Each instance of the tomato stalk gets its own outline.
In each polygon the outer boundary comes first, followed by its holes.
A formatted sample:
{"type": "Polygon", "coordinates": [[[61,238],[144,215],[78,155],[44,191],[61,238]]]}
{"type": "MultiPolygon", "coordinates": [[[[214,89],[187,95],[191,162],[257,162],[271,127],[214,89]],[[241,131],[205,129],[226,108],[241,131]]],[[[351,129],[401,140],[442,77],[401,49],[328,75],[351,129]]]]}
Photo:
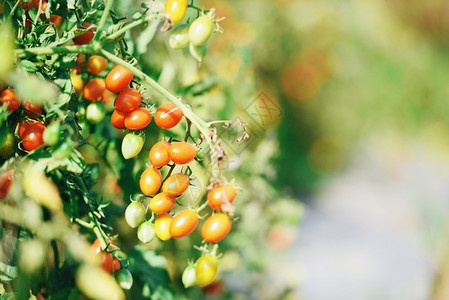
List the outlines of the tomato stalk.
{"type": "MultiPolygon", "coordinates": [[[[101,16],[101,18],[98,24],[98,26],[93,41],[97,41],[100,39],[101,35],[102,32],[108,17],[110,11],[112,7],[113,1],[114,0],[106,0],[106,3],[105,8],[101,16]]],[[[41,1],[43,0],[39,0],[41,1]]]]}

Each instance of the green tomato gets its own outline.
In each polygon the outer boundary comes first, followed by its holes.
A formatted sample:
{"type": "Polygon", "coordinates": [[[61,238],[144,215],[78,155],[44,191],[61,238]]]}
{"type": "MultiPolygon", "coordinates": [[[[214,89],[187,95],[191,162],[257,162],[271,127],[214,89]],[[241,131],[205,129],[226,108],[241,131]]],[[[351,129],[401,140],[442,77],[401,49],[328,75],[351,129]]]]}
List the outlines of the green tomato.
{"type": "Polygon", "coordinates": [[[60,136],[60,126],[59,122],[54,122],[47,126],[43,134],[43,139],[45,144],[49,146],[54,146],[59,142],[60,136]]]}
{"type": "Polygon", "coordinates": [[[14,135],[10,132],[8,132],[4,141],[0,146],[0,156],[5,159],[11,156],[14,152],[14,135]]]}
{"type": "Polygon", "coordinates": [[[66,158],[70,156],[73,151],[74,150],[72,145],[66,142],[63,143],[63,144],[58,147],[54,153],[54,157],[61,160],[66,158]]]}
{"type": "Polygon", "coordinates": [[[187,24],[180,24],[171,34],[169,38],[169,44],[171,48],[176,49],[180,49],[185,47],[189,45],[190,41],[189,36],[189,30],[190,26],[187,24]]]}
{"type": "Polygon", "coordinates": [[[125,218],[130,227],[135,228],[139,226],[145,219],[146,212],[144,206],[141,202],[135,201],[129,204],[125,212],[125,218]]]}
{"type": "Polygon", "coordinates": [[[196,269],[194,264],[189,264],[191,265],[187,266],[182,275],[182,281],[183,283],[185,288],[188,288],[194,286],[196,282],[196,269]]]}
{"type": "Polygon", "coordinates": [[[209,16],[203,15],[199,17],[190,25],[189,34],[190,42],[195,46],[201,46],[207,43],[212,33],[213,29],[213,24],[212,20],[209,16]]]}
{"type": "Polygon", "coordinates": [[[133,278],[131,272],[127,269],[122,269],[118,270],[116,275],[116,279],[122,289],[128,290],[131,289],[131,288],[133,284],[133,278]]]}
{"type": "Polygon", "coordinates": [[[149,221],[146,221],[139,226],[137,231],[137,235],[140,241],[141,241],[144,243],[148,243],[152,241],[154,239],[155,235],[154,225],[149,221]]]}
{"type": "Polygon", "coordinates": [[[90,135],[90,124],[85,121],[79,121],[78,124],[81,128],[81,130],[79,132],[84,140],[85,139],[90,135]]]}
{"type": "Polygon", "coordinates": [[[196,263],[196,268],[195,272],[196,276],[196,282],[199,287],[203,287],[208,285],[213,282],[217,273],[218,263],[217,264],[217,259],[213,256],[209,254],[204,254],[206,255],[201,256],[196,263]]]}
{"type": "Polygon", "coordinates": [[[190,53],[197,61],[201,63],[206,53],[207,49],[206,45],[198,46],[198,47],[193,45],[191,43],[189,47],[190,53]]]}
{"type": "Polygon", "coordinates": [[[86,109],[86,119],[89,123],[93,124],[97,124],[101,122],[105,117],[106,113],[105,111],[104,104],[99,102],[95,102],[88,105],[86,109]]]}
{"type": "Polygon", "coordinates": [[[122,149],[122,154],[125,159],[129,159],[139,154],[143,146],[144,142],[144,136],[135,134],[133,133],[128,133],[123,139],[122,144],[121,151],[122,149]]]}

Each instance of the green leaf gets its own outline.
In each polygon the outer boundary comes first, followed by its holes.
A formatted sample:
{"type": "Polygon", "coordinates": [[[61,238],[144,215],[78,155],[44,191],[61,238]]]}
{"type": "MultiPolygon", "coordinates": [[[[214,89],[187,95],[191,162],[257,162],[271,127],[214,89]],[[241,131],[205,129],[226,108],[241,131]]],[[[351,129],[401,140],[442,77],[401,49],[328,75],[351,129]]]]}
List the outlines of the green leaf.
{"type": "Polygon", "coordinates": [[[36,65],[32,62],[28,60],[23,60],[19,62],[19,67],[29,72],[33,72],[33,73],[37,71],[38,69],[36,65]]]}
{"type": "Polygon", "coordinates": [[[18,273],[18,267],[5,264],[2,262],[0,262],[0,281],[7,282],[11,281],[17,277],[18,273]]]}

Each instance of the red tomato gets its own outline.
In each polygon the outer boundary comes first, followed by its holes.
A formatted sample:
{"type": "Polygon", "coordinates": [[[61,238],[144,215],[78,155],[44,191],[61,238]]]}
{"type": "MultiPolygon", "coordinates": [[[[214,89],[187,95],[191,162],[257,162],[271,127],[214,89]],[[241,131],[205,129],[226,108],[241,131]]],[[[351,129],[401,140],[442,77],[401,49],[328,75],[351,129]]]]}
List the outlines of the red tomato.
{"type": "Polygon", "coordinates": [[[7,171],[1,175],[0,176],[0,199],[4,199],[8,194],[11,187],[14,182],[14,169],[10,169],[12,170],[7,171]]]}
{"type": "Polygon", "coordinates": [[[24,108],[28,111],[25,111],[25,114],[32,117],[35,117],[41,114],[42,112],[42,107],[41,105],[37,105],[29,102],[24,102],[24,108]]]}
{"type": "Polygon", "coordinates": [[[44,124],[40,122],[35,122],[30,124],[29,124],[25,131],[24,131],[22,140],[23,140],[22,144],[24,149],[28,151],[32,151],[40,147],[44,144],[43,138],[43,134],[46,128],[44,124]]]}
{"type": "MultiPolygon", "coordinates": [[[[99,264],[102,269],[109,274],[112,272],[113,264],[113,258],[111,254],[102,250],[100,242],[97,238],[93,244],[92,243],[91,250],[91,254],[94,258],[99,264]]],[[[108,248],[112,249],[111,247],[108,248]]]]}
{"type": "Polygon", "coordinates": [[[188,143],[184,142],[175,142],[177,143],[172,143],[168,150],[168,154],[170,158],[174,163],[179,164],[184,164],[188,163],[193,160],[196,156],[196,150],[194,146],[188,143]]]}
{"type": "Polygon", "coordinates": [[[121,264],[119,260],[117,259],[113,259],[113,268],[115,275],[117,272],[117,271],[121,269],[121,264]]]}
{"type": "Polygon", "coordinates": [[[23,139],[24,133],[27,128],[28,128],[29,124],[30,123],[27,123],[25,119],[22,119],[20,122],[18,130],[18,134],[21,139],[23,139]]]}
{"type": "Polygon", "coordinates": [[[103,79],[99,78],[96,78],[92,80],[84,87],[83,94],[83,95],[86,100],[97,101],[101,100],[102,97],[105,90],[105,83],[103,79]]]}
{"type": "Polygon", "coordinates": [[[114,110],[111,116],[111,122],[114,127],[118,129],[124,129],[125,127],[124,121],[127,114],[116,110],[114,110]]]}
{"type": "Polygon", "coordinates": [[[210,207],[216,210],[221,210],[222,208],[222,203],[228,201],[231,203],[233,202],[236,196],[236,191],[232,184],[224,183],[225,184],[220,184],[216,186],[211,190],[208,193],[207,197],[208,203],[210,207]]]}
{"type": "Polygon", "coordinates": [[[170,233],[172,237],[176,238],[180,238],[185,236],[189,234],[194,230],[197,225],[199,220],[198,216],[196,212],[190,209],[185,209],[177,214],[173,219],[170,225],[170,233]]]}
{"type": "Polygon", "coordinates": [[[87,64],[87,71],[92,74],[95,75],[96,75],[106,70],[108,63],[107,59],[102,56],[98,55],[93,55],[88,59],[87,64]]]}
{"type": "Polygon", "coordinates": [[[207,218],[203,225],[202,230],[202,235],[203,239],[210,243],[217,243],[224,239],[227,236],[231,229],[232,223],[228,216],[223,213],[217,213],[207,218]]]}
{"type": "Polygon", "coordinates": [[[133,130],[139,130],[144,128],[151,122],[152,118],[151,114],[147,109],[143,108],[137,108],[131,112],[126,115],[124,123],[126,128],[133,130]]]}
{"type": "Polygon", "coordinates": [[[112,92],[117,93],[118,93],[124,90],[131,82],[133,78],[133,73],[124,67],[120,65],[117,65],[109,72],[106,78],[106,88],[112,92]]]}
{"type": "MultiPolygon", "coordinates": [[[[90,43],[94,37],[95,36],[96,28],[93,28],[88,31],[77,36],[72,39],[75,44],[77,45],[81,45],[90,43]]],[[[93,25],[90,23],[84,23],[82,25],[85,29],[93,25]]]]}
{"type": "Polygon", "coordinates": [[[169,148],[171,144],[169,142],[165,141],[161,141],[155,144],[154,144],[149,153],[149,159],[151,163],[153,166],[158,168],[162,167],[166,165],[170,162],[170,159],[168,153],[168,148],[169,148]]]}
{"type": "Polygon", "coordinates": [[[157,214],[161,214],[166,213],[172,209],[176,203],[176,201],[175,197],[163,192],[156,195],[156,196],[152,198],[149,204],[149,207],[153,212],[157,214]]]}
{"type": "Polygon", "coordinates": [[[60,26],[62,21],[62,17],[61,16],[52,14],[51,16],[50,14],[50,21],[54,23],[55,27],[59,27],[60,26]]]}
{"type": "Polygon", "coordinates": [[[7,89],[5,89],[0,95],[0,101],[3,103],[7,103],[7,110],[11,112],[15,111],[16,110],[21,106],[21,102],[20,100],[13,89],[9,88],[7,89]]]}
{"type": "Polygon", "coordinates": [[[183,112],[176,106],[172,103],[166,103],[162,105],[157,109],[154,119],[155,118],[156,125],[161,128],[166,129],[172,128],[178,124],[182,118],[183,116],[183,112]]]}
{"type": "Polygon", "coordinates": [[[165,181],[162,188],[163,192],[175,197],[181,195],[188,188],[190,184],[190,180],[188,176],[179,172],[168,177],[165,181]]]}
{"type": "Polygon", "coordinates": [[[138,107],[141,102],[141,98],[142,99],[140,94],[136,89],[132,88],[128,88],[120,93],[116,98],[114,102],[114,108],[119,111],[123,113],[128,113],[133,111],[138,107]]]}
{"type": "Polygon", "coordinates": [[[162,183],[162,177],[160,172],[157,168],[153,167],[148,167],[141,175],[139,183],[141,191],[146,195],[151,195],[156,193],[159,189],[162,183]]]}

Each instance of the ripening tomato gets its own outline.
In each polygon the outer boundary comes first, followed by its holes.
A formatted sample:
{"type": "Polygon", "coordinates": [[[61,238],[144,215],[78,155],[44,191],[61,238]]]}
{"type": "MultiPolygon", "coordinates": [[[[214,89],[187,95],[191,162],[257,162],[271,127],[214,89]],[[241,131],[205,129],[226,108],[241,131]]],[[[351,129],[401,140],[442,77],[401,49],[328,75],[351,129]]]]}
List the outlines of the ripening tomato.
{"type": "Polygon", "coordinates": [[[124,121],[127,114],[116,110],[114,110],[111,116],[111,122],[114,127],[118,129],[124,129],[125,127],[124,121]]]}
{"type": "Polygon", "coordinates": [[[162,177],[160,172],[157,168],[153,167],[148,167],[141,175],[139,182],[140,188],[143,193],[148,196],[149,195],[155,194],[159,189],[162,183],[162,177]]]}
{"type": "Polygon", "coordinates": [[[117,271],[121,269],[121,264],[119,260],[114,258],[113,261],[113,269],[115,274],[117,274],[117,271]]]}
{"type": "Polygon", "coordinates": [[[184,174],[180,173],[177,173],[170,176],[165,180],[162,188],[163,192],[164,192],[172,196],[178,196],[185,192],[185,190],[189,187],[190,183],[190,180],[188,176],[184,174]]]}
{"type": "Polygon", "coordinates": [[[170,225],[170,233],[172,237],[176,238],[180,238],[185,236],[191,233],[196,227],[198,223],[199,219],[198,214],[193,210],[189,209],[185,209],[175,215],[170,225]]]}
{"type": "Polygon", "coordinates": [[[10,169],[12,170],[7,171],[1,175],[0,176],[0,199],[4,199],[8,194],[10,189],[14,182],[14,169],[10,169]]]}
{"type": "Polygon", "coordinates": [[[167,16],[171,21],[171,22],[175,24],[180,22],[184,17],[186,14],[187,9],[188,5],[188,1],[186,0],[167,0],[165,7],[165,12],[167,16]]]}
{"type": "Polygon", "coordinates": [[[83,90],[84,84],[83,80],[82,79],[79,75],[75,74],[71,74],[71,81],[75,91],[76,95],[79,96],[83,90]]]}
{"type": "Polygon", "coordinates": [[[14,90],[10,88],[6,89],[0,94],[0,101],[3,103],[7,103],[7,110],[11,112],[16,111],[21,105],[21,101],[18,97],[14,90]]]}
{"type": "Polygon", "coordinates": [[[232,223],[228,216],[223,213],[217,213],[207,218],[203,225],[202,230],[202,235],[203,239],[210,243],[217,243],[224,239],[227,236],[231,229],[232,223]]]}
{"type": "Polygon", "coordinates": [[[175,197],[163,192],[156,195],[156,196],[152,198],[149,204],[149,208],[155,213],[157,214],[161,214],[169,212],[174,206],[176,204],[176,200],[175,197]]]}
{"type": "Polygon", "coordinates": [[[106,70],[108,63],[107,59],[102,56],[98,55],[92,55],[88,60],[86,65],[87,67],[87,71],[92,74],[96,75],[106,70]]]}
{"type": "Polygon", "coordinates": [[[143,146],[144,142],[144,135],[139,135],[132,133],[128,133],[123,139],[122,144],[121,151],[122,149],[122,154],[125,159],[129,159],[138,155],[140,152],[143,146]]]}
{"type": "Polygon", "coordinates": [[[171,238],[170,230],[170,226],[173,219],[173,217],[166,213],[160,215],[156,218],[154,226],[155,232],[157,237],[163,241],[165,241],[171,238]]]}
{"type": "Polygon", "coordinates": [[[172,143],[168,150],[168,154],[170,158],[174,163],[179,164],[184,164],[188,163],[193,160],[196,156],[197,151],[196,150],[194,146],[188,143],[184,142],[175,142],[177,143],[172,143]]]}
{"type": "Polygon", "coordinates": [[[170,162],[170,158],[168,154],[168,148],[169,148],[171,144],[169,142],[165,141],[160,141],[153,145],[149,153],[149,160],[151,164],[155,167],[159,168],[164,166],[166,165],[170,162]]]}
{"type": "Polygon", "coordinates": [[[183,116],[183,112],[177,106],[172,103],[165,103],[158,108],[155,114],[155,121],[157,126],[163,129],[168,129],[172,128],[178,124],[182,118],[183,116]]]}
{"type": "Polygon", "coordinates": [[[212,33],[213,29],[213,23],[212,19],[208,16],[207,15],[203,15],[199,17],[190,25],[189,34],[189,38],[192,45],[197,47],[206,44],[212,33]]]}
{"type": "Polygon", "coordinates": [[[128,224],[131,228],[135,228],[139,226],[143,221],[144,223],[146,213],[144,205],[140,202],[136,201],[134,201],[130,203],[126,209],[125,214],[125,218],[128,224]]]}
{"type": "Polygon", "coordinates": [[[208,193],[207,197],[208,203],[210,207],[216,210],[221,210],[222,208],[222,203],[227,202],[232,203],[234,200],[236,196],[236,191],[233,185],[228,183],[223,183],[225,184],[220,184],[216,186],[211,190],[208,193]]]}
{"type": "Polygon", "coordinates": [[[102,97],[105,90],[105,83],[103,79],[99,78],[96,78],[92,80],[84,87],[83,91],[83,95],[86,100],[97,101],[101,100],[102,97]]]}
{"type": "Polygon", "coordinates": [[[35,117],[41,114],[42,112],[42,107],[41,105],[37,105],[29,102],[24,102],[24,108],[26,109],[25,114],[32,117],[35,117]]]}
{"type": "Polygon", "coordinates": [[[132,88],[128,88],[120,93],[116,98],[114,102],[114,108],[118,111],[122,112],[123,113],[128,113],[134,111],[138,107],[141,102],[141,96],[137,89],[132,88]]]}
{"type": "Polygon", "coordinates": [[[112,92],[117,93],[118,93],[124,90],[131,82],[133,78],[133,73],[124,67],[120,65],[117,65],[109,72],[106,78],[106,88],[112,92]]]}
{"type": "Polygon", "coordinates": [[[203,287],[212,283],[216,276],[217,272],[218,264],[217,259],[213,256],[209,254],[204,254],[206,255],[203,255],[197,260],[196,265],[196,280],[197,284],[199,287],[203,287]]]}
{"type": "Polygon", "coordinates": [[[151,122],[152,118],[150,111],[145,108],[137,108],[131,112],[126,115],[124,123],[126,128],[133,130],[139,130],[145,128],[151,122]]]}
{"type": "MultiPolygon", "coordinates": [[[[98,238],[94,241],[94,242],[91,247],[91,255],[104,271],[110,274],[112,272],[113,264],[113,258],[111,254],[102,250],[101,245],[101,244],[98,238]]],[[[109,249],[113,249],[110,247],[109,245],[109,249]]]]}
{"type": "MultiPolygon", "coordinates": [[[[95,36],[96,28],[94,27],[88,31],[77,36],[72,39],[73,42],[77,45],[82,45],[90,43],[94,37],[95,36]]],[[[90,23],[84,23],[81,25],[85,28],[88,28],[93,25],[90,23]]]]}
{"type": "Polygon", "coordinates": [[[25,131],[24,131],[22,140],[23,140],[22,144],[24,149],[28,151],[32,151],[40,147],[44,144],[43,138],[43,134],[46,128],[44,124],[40,122],[35,122],[30,124],[29,124],[25,131]]]}

